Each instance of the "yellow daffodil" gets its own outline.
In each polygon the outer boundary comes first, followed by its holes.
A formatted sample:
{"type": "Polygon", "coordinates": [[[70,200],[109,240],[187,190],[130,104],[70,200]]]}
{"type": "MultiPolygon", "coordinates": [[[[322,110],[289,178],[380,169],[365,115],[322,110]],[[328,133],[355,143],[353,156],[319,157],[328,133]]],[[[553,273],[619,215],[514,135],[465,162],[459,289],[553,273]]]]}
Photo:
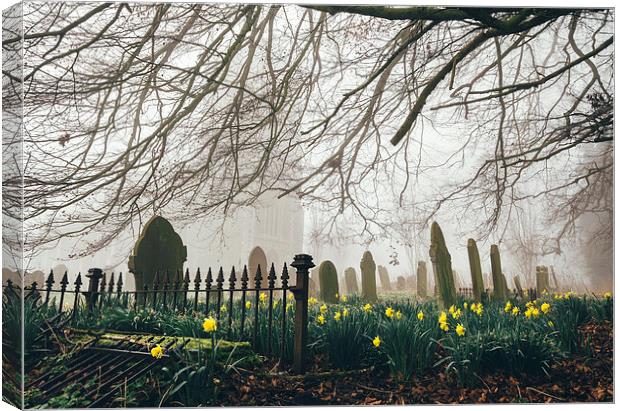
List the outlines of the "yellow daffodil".
{"type": "Polygon", "coordinates": [[[341,315],[342,315],[340,311],[339,311],[334,314],[334,319],[335,321],[339,321],[341,319],[341,315]]]}
{"type": "Polygon", "coordinates": [[[245,305],[246,309],[250,309],[252,305],[250,301],[246,301],[245,305]]]}
{"type": "Polygon", "coordinates": [[[317,315],[317,320],[316,320],[319,325],[321,325],[325,324],[325,318],[322,314],[318,316],[317,315]]]}
{"type": "Polygon", "coordinates": [[[541,311],[545,314],[547,314],[550,309],[550,304],[546,303],[543,303],[540,308],[541,311]]]}
{"type": "Polygon", "coordinates": [[[450,314],[453,314],[454,313],[456,309],[455,305],[451,305],[449,308],[449,310],[448,310],[450,314]]]}
{"type": "Polygon", "coordinates": [[[477,308],[477,304],[476,303],[472,303],[470,306],[471,311],[474,312],[475,312],[477,308]]]}
{"type": "Polygon", "coordinates": [[[395,316],[397,320],[400,320],[402,318],[402,314],[400,310],[398,310],[397,312],[396,310],[395,316]]]}
{"type": "Polygon", "coordinates": [[[220,312],[224,313],[227,312],[227,309],[225,305],[222,305],[220,308],[220,312]]]}
{"type": "Polygon", "coordinates": [[[547,324],[549,327],[553,327],[554,325],[554,323],[552,321],[548,321],[547,324]]]}
{"type": "Polygon", "coordinates": [[[347,302],[347,297],[348,296],[344,295],[341,297],[341,301],[343,302],[347,302]]]}
{"type": "Polygon", "coordinates": [[[466,311],[468,308],[468,303],[466,302],[463,303],[463,307],[466,311]]]}
{"type": "Polygon", "coordinates": [[[293,308],[293,303],[287,303],[286,306],[286,311],[288,311],[288,310],[293,308]]]}
{"type": "Polygon", "coordinates": [[[336,293],[335,296],[336,300],[337,299],[341,298],[339,297],[339,293],[336,293]]]}
{"type": "Polygon", "coordinates": [[[447,322],[447,315],[445,311],[441,311],[441,312],[439,316],[438,321],[439,323],[443,323],[447,322]]]}
{"type": "Polygon", "coordinates": [[[347,308],[344,308],[342,313],[343,317],[347,317],[349,314],[349,312],[347,308]]]}
{"type": "Polygon", "coordinates": [[[389,307],[385,310],[385,314],[388,318],[392,318],[393,317],[395,312],[392,308],[393,307],[389,307]]]}
{"type": "Polygon", "coordinates": [[[365,304],[363,308],[365,312],[369,313],[372,309],[372,305],[368,303],[366,304],[365,304]]]}
{"type": "Polygon", "coordinates": [[[452,317],[455,319],[461,318],[460,317],[462,313],[460,308],[455,310],[452,313],[452,317]]]}
{"type": "Polygon", "coordinates": [[[447,323],[440,323],[440,329],[446,332],[449,331],[449,327],[447,323]]]}
{"type": "Polygon", "coordinates": [[[380,346],[381,342],[381,340],[379,336],[376,336],[373,340],[372,342],[374,346],[378,348],[380,346]]]}
{"type": "Polygon", "coordinates": [[[611,299],[612,297],[612,293],[610,292],[605,292],[604,294],[604,298],[607,299],[611,299]]]}
{"type": "Polygon", "coordinates": [[[483,306],[480,304],[478,304],[475,312],[478,316],[482,316],[483,312],[483,306]]]}
{"type": "Polygon", "coordinates": [[[163,357],[164,353],[164,349],[158,344],[150,350],[150,352],[153,358],[160,359],[163,357]]]}
{"type": "Polygon", "coordinates": [[[424,313],[421,311],[417,313],[417,317],[419,321],[422,321],[424,318],[424,313]]]}
{"type": "Polygon", "coordinates": [[[267,300],[267,296],[266,293],[262,292],[264,293],[260,293],[259,298],[260,302],[263,303],[267,300]]]}
{"type": "Polygon", "coordinates": [[[324,303],[322,306],[321,304],[320,311],[323,314],[327,312],[327,307],[324,303]]]}
{"type": "Polygon", "coordinates": [[[294,299],[294,295],[291,293],[289,293],[287,297],[287,299],[292,300],[294,299]]]}
{"type": "Polygon", "coordinates": [[[455,331],[458,336],[463,336],[465,334],[465,330],[466,330],[464,326],[463,325],[459,323],[460,324],[457,324],[455,331]]]}
{"type": "Polygon", "coordinates": [[[204,320],[203,324],[203,328],[205,332],[212,332],[217,330],[217,321],[213,317],[209,317],[204,320]]]}
{"type": "Polygon", "coordinates": [[[515,316],[519,314],[519,308],[515,306],[515,307],[512,308],[512,315],[515,316]]]}
{"type": "Polygon", "coordinates": [[[311,305],[317,304],[318,302],[318,301],[315,297],[311,297],[308,299],[308,303],[311,305]]]}
{"type": "Polygon", "coordinates": [[[506,313],[510,312],[512,308],[512,305],[510,301],[507,301],[505,305],[504,310],[506,313]]]}

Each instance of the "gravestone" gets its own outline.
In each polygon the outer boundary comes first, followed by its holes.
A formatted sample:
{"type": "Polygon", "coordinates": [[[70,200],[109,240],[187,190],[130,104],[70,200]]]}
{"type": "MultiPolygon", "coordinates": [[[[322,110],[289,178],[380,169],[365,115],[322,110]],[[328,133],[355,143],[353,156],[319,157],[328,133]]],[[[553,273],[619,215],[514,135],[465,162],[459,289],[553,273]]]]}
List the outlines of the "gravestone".
{"type": "Polygon", "coordinates": [[[411,290],[415,290],[416,288],[416,277],[415,275],[411,275],[406,277],[406,287],[411,290]]]}
{"type": "Polygon", "coordinates": [[[316,283],[312,277],[309,277],[308,281],[309,287],[309,294],[308,292],[309,297],[316,298],[320,297],[319,296],[318,288],[316,284],[316,283]]]}
{"type": "Polygon", "coordinates": [[[33,283],[36,282],[38,287],[40,288],[44,287],[44,283],[46,278],[46,276],[44,272],[40,270],[36,270],[32,272],[26,272],[25,275],[25,286],[29,286],[33,283]]]}
{"type": "Polygon", "coordinates": [[[417,293],[418,297],[423,298],[427,298],[428,294],[428,286],[427,269],[425,261],[419,261],[417,268],[417,285],[416,283],[417,293]]]}
{"type": "Polygon", "coordinates": [[[480,302],[482,299],[482,294],[484,291],[484,285],[482,272],[479,254],[477,246],[475,240],[470,238],[467,243],[467,247],[473,291],[473,297],[475,301],[480,302]]]}
{"type": "Polygon", "coordinates": [[[347,292],[349,295],[358,294],[359,290],[356,272],[354,268],[349,267],[345,270],[344,275],[347,292]]]}
{"type": "Polygon", "coordinates": [[[332,262],[328,260],[321,262],[319,269],[320,297],[322,301],[330,303],[337,303],[339,296],[339,288],[337,272],[336,268],[332,262]]]}
{"type": "Polygon", "coordinates": [[[429,250],[429,255],[431,259],[435,281],[436,293],[441,302],[444,307],[448,307],[456,303],[456,292],[453,273],[451,263],[451,256],[447,248],[443,234],[439,225],[436,221],[431,224],[431,244],[429,250]]]}
{"type": "Polygon", "coordinates": [[[379,265],[377,268],[381,285],[383,291],[391,291],[391,287],[390,278],[386,267],[379,265]]]}
{"type": "Polygon", "coordinates": [[[378,300],[376,289],[376,265],[374,261],[373,257],[370,251],[365,251],[363,255],[360,263],[360,267],[362,275],[362,299],[368,302],[374,302],[378,300]]]}
{"type": "Polygon", "coordinates": [[[399,276],[397,277],[396,286],[397,290],[402,291],[406,289],[407,287],[407,283],[405,277],[401,276],[399,276]]]}
{"type": "Polygon", "coordinates": [[[153,216],[146,224],[134,248],[133,253],[129,258],[128,266],[130,272],[134,274],[136,289],[141,291],[147,285],[152,289],[156,273],[160,273],[160,279],[167,274],[170,283],[182,281],[183,265],[187,258],[187,250],[183,243],[181,238],[175,231],[169,221],[160,216],[153,216]]]}
{"type": "Polygon", "coordinates": [[[268,284],[267,279],[269,272],[270,267],[268,264],[267,258],[265,253],[261,247],[257,246],[251,252],[249,258],[248,266],[249,274],[249,278],[248,287],[253,288],[257,285],[255,281],[258,268],[260,265],[261,273],[261,288],[266,288],[268,284]]]}

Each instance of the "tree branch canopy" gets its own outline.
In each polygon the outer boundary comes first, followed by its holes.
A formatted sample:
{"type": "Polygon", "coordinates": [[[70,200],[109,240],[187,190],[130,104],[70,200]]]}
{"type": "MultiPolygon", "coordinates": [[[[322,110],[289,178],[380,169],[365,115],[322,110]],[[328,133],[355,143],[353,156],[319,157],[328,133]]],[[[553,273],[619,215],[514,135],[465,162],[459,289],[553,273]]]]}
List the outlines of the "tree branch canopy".
{"type": "MultiPolygon", "coordinates": [[[[209,4],[25,3],[23,35],[6,29],[2,39],[5,52],[13,52],[23,41],[24,71],[3,68],[4,106],[8,110],[24,107],[24,175],[5,180],[8,215],[24,201],[24,218],[29,227],[27,245],[33,250],[67,237],[83,240],[77,255],[93,253],[130,229],[136,231],[154,213],[163,213],[179,224],[191,224],[198,218],[220,218],[257,202],[266,192],[296,196],[333,217],[323,233],[327,235],[352,221],[362,222],[353,237],[375,238],[395,229],[399,210],[416,210],[417,226],[459,206],[459,215],[470,215],[481,236],[498,235],[517,208],[549,201],[558,205],[543,207],[557,218],[557,206],[572,211],[553,223],[559,239],[566,237],[582,213],[607,214],[605,185],[613,168],[610,160],[613,144],[613,11],[605,9],[405,7],[379,6],[278,6],[209,4]]],[[[18,139],[5,138],[5,146],[16,144],[18,139]]]]}

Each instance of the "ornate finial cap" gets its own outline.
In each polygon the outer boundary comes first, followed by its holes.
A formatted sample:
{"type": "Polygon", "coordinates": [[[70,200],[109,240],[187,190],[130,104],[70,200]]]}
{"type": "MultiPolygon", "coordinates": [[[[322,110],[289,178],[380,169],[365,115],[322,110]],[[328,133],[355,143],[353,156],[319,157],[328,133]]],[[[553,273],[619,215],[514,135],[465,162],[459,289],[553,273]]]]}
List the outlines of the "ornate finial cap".
{"type": "Polygon", "coordinates": [[[103,276],[103,270],[99,268],[92,268],[88,269],[88,274],[87,272],[86,277],[91,278],[102,278],[103,276]]]}
{"type": "Polygon", "coordinates": [[[315,267],[315,265],[312,260],[313,260],[312,256],[307,254],[298,254],[296,255],[295,255],[293,263],[291,263],[291,266],[297,269],[302,267],[307,268],[311,268],[315,267]]]}

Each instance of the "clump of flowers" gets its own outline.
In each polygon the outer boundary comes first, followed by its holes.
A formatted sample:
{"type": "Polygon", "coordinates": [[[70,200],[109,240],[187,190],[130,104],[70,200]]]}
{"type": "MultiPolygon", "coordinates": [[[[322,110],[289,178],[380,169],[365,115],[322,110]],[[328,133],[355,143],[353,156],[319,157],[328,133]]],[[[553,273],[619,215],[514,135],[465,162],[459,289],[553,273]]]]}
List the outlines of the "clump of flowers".
{"type": "Polygon", "coordinates": [[[370,303],[366,303],[363,308],[363,310],[367,313],[369,313],[372,309],[372,305],[370,303]]]}
{"type": "Polygon", "coordinates": [[[327,306],[324,304],[322,304],[320,308],[320,312],[323,314],[327,312],[327,306]]]}
{"type": "Polygon", "coordinates": [[[512,305],[510,301],[507,301],[504,308],[504,312],[508,313],[509,312],[511,311],[512,307],[512,305]]]}
{"type": "Polygon", "coordinates": [[[478,302],[480,303],[474,303],[470,305],[470,310],[479,316],[481,316],[483,312],[483,307],[482,303],[478,302]]]}
{"type": "Polygon", "coordinates": [[[530,319],[532,317],[537,318],[539,315],[539,309],[534,306],[529,306],[531,307],[528,307],[524,314],[526,317],[526,318],[530,319]]]}
{"type": "Polygon", "coordinates": [[[347,297],[348,296],[344,295],[339,299],[343,302],[347,302],[347,297]]]}
{"type": "Polygon", "coordinates": [[[311,305],[317,304],[318,302],[318,301],[315,297],[311,297],[308,299],[308,303],[311,305]]]}
{"type": "Polygon", "coordinates": [[[476,310],[476,314],[479,316],[482,316],[483,310],[483,306],[480,304],[479,304],[476,310]]]}
{"type": "Polygon", "coordinates": [[[440,328],[441,329],[446,332],[449,330],[449,327],[447,323],[447,315],[445,311],[442,311],[439,316],[438,321],[440,328]]]}
{"type": "Polygon", "coordinates": [[[259,299],[261,303],[265,303],[266,299],[267,301],[267,297],[266,293],[262,292],[261,294],[260,292],[259,299]]]}

